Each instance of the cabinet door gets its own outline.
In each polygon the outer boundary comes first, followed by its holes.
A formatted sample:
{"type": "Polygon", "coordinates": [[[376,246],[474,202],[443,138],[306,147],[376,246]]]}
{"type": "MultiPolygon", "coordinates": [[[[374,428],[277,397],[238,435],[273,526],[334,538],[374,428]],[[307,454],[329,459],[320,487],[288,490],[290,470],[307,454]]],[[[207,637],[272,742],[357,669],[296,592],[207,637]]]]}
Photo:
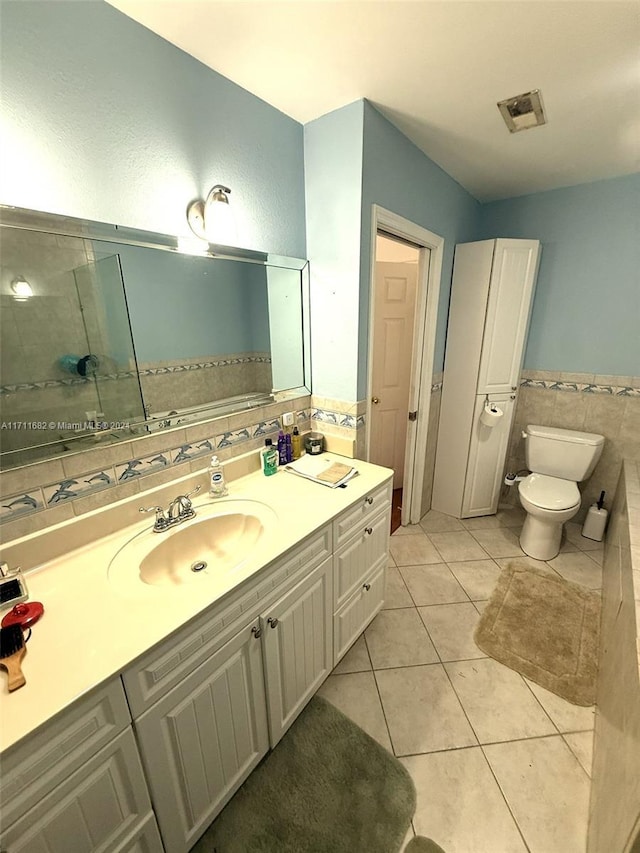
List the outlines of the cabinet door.
{"type": "Polygon", "coordinates": [[[268,750],[268,742],[261,645],[259,637],[259,622],[255,620],[137,720],[135,724],[162,837],[167,853],[184,853],[188,851],[268,750]]]}
{"type": "Polygon", "coordinates": [[[334,626],[334,641],[335,657],[334,664],[336,665],[357,638],[380,610],[384,599],[385,576],[387,561],[386,556],[374,571],[364,580],[362,584],[345,603],[335,615],[334,626]]]}
{"type": "Polygon", "coordinates": [[[490,400],[503,410],[504,415],[494,428],[481,424],[480,417],[485,405],[485,396],[477,396],[472,428],[461,518],[496,513],[504,472],[504,468],[515,404],[510,395],[492,395],[490,400]]]}
{"type": "MultiPolygon", "coordinates": [[[[2,847],[11,853],[89,853],[119,850],[126,841],[151,819],[151,806],[132,730],[127,728],[82,767],[55,788],[16,822],[3,831],[2,847]]],[[[155,852],[160,848],[148,847],[155,852]]]]}
{"type": "Polygon", "coordinates": [[[262,617],[270,738],[272,747],[276,744],[332,669],[333,654],[332,645],[332,562],[329,558],[270,608],[262,617]]]}
{"type": "Polygon", "coordinates": [[[496,241],[482,345],[477,393],[504,393],[515,389],[519,379],[533,299],[540,249],[540,242],[532,240],[512,240],[500,239],[496,241]]]}

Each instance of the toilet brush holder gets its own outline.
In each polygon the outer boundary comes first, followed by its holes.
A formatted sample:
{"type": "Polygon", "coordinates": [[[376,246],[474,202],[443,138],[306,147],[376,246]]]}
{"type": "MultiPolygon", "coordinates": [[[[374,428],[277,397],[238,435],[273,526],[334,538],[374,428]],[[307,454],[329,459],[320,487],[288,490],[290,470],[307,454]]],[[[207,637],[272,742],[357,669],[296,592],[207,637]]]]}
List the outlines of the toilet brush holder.
{"type": "Polygon", "coordinates": [[[597,541],[602,541],[604,534],[608,518],[608,511],[603,508],[604,497],[605,493],[602,492],[598,501],[589,508],[582,530],[582,536],[597,541]]]}

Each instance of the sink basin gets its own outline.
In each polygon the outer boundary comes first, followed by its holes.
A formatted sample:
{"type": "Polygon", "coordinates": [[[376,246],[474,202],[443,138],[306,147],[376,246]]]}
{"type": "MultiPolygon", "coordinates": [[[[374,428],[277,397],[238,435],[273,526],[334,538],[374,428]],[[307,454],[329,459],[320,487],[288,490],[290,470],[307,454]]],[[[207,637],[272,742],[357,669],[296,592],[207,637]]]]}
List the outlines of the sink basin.
{"type": "Polygon", "coordinates": [[[196,507],[196,518],[163,533],[153,533],[149,528],[136,535],[119,550],[109,565],[108,576],[112,583],[129,588],[143,584],[154,587],[179,587],[186,584],[200,583],[237,569],[248,560],[278,517],[267,505],[252,500],[230,500],[222,503],[207,504],[196,507]]]}

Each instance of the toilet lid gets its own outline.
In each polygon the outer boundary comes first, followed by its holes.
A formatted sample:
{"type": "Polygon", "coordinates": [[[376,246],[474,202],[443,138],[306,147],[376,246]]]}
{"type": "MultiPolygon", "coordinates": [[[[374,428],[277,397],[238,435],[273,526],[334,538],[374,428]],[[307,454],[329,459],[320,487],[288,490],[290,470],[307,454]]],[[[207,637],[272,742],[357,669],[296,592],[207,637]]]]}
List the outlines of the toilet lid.
{"type": "Polygon", "coordinates": [[[576,482],[541,474],[533,473],[519,483],[519,491],[527,500],[543,509],[554,510],[563,510],[568,509],[580,503],[581,497],[576,482]]]}

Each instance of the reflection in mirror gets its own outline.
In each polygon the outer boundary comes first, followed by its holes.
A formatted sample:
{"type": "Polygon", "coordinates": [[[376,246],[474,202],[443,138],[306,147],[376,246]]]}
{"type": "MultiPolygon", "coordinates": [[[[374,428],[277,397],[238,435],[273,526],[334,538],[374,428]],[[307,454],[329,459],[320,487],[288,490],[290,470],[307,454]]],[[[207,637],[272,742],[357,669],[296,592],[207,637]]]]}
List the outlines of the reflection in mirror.
{"type": "Polygon", "coordinates": [[[2,207],[0,290],[0,399],[1,403],[0,462],[7,468],[151,431],[241,410],[273,400],[273,393],[293,389],[308,394],[308,279],[306,262],[238,250],[240,258],[213,256],[212,248],[201,256],[178,253],[176,238],[2,207]]]}

